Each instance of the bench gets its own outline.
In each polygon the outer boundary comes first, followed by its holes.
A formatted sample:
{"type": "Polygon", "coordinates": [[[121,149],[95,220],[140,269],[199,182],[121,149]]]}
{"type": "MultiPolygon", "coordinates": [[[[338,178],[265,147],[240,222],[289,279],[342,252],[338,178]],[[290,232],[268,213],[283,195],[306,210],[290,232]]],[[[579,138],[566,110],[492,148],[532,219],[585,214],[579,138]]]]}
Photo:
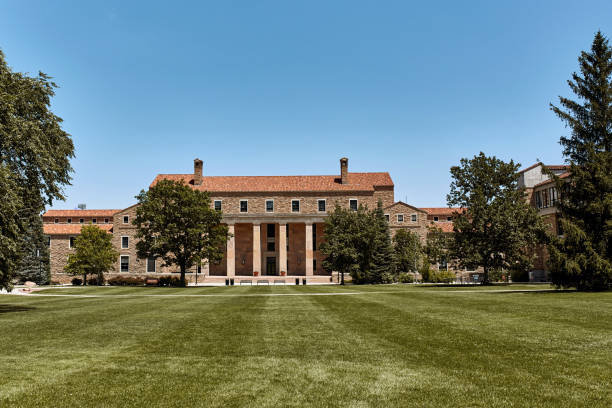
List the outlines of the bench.
{"type": "Polygon", "coordinates": [[[240,285],[252,285],[252,280],[241,280],[240,283],[240,285]]]}
{"type": "Polygon", "coordinates": [[[274,285],[285,285],[285,280],[283,279],[278,279],[274,280],[274,285]]]}
{"type": "Polygon", "coordinates": [[[267,280],[258,280],[257,283],[257,285],[269,285],[269,281],[267,280]]]}

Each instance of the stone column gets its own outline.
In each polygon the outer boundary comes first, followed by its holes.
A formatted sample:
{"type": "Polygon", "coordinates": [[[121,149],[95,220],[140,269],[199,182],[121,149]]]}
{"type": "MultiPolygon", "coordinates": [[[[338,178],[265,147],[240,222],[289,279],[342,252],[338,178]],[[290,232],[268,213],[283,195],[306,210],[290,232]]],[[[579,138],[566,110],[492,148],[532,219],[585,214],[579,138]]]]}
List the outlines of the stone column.
{"type": "MultiPolygon", "coordinates": [[[[260,224],[255,224],[254,222],[253,227],[253,272],[258,272],[259,276],[263,275],[262,274],[261,267],[261,242],[260,224]]],[[[255,273],[252,274],[255,276],[255,273]]]]}
{"type": "Polygon", "coordinates": [[[313,253],[312,230],[312,223],[305,223],[305,241],[306,245],[305,252],[306,261],[305,270],[306,276],[313,276],[313,253]]]}
{"type": "Polygon", "coordinates": [[[226,252],[227,260],[227,269],[226,273],[228,278],[233,278],[235,275],[235,236],[234,238],[235,231],[234,224],[228,224],[228,233],[232,236],[228,239],[227,246],[227,254],[226,252]]]}
{"type": "Polygon", "coordinates": [[[279,226],[279,240],[278,238],[279,246],[279,270],[282,276],[282,272],[287,272],[287,247],[286,236],[287,238],[286,232],[287,224],[282,224],[282,222],[279,226]]]}

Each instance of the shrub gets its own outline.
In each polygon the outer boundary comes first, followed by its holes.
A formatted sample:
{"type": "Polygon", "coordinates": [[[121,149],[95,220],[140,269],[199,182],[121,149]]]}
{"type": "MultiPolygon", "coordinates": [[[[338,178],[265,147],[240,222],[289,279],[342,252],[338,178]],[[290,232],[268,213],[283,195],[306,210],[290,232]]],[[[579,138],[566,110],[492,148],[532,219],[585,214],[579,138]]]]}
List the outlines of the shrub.
{"type": "Polygon", "coordinates": [[[450,271],[442,270],[433,273],[433,277],[432,282],[439,283],[451,283],[455,281],[456,277],[455,273],[454,273],[450,271]]]}
{"type": "Polygon", "coordinates": [[[414,277],[413,275],[409,273],[404,272],[399,274],[398,281],[401,283],[413,283],[414,281],[414,277]]]}
{"type": "Polygon", "coordinates": [[[430,269],[429,265],[423,265],[419,270],[420,275],[423,282],[433,282],[432,278],[433,278],[434,271],[430,269]]]}
{"type": "Polygon", "coordinates": [[[159,286],[179,287],[183,286],[181,282],[179,277],[171,276],[160,276],[158,279],[158,286],[159,286]]]}
{"type": "Polygon", "coordinates": [[[71,284],[75,286],[79,286],[82,285],[83,281],[81,278],[75,277],[71,280],[71,284]]]}
{"type": "Polygon", "coordinates": [[[128,277],[120,276],[116,276],[108,279],[108,284],[112,286],[139,286],[144,285],[144,279],[139,277],[135,277],[127,276],[128,277]]]}
{"type": "Polygon", "coordinates": [[[511,278],[513,282],[529,282],[529,275],[528,271],[524,270],[513,270],[511,273],[511,278]]]}
{"type": "Polygon", "coordinates": [[[105,281],[103,277],[100,279],[96,276],[87,279],[87,284],[93,286],[100,285],[104,285],[105,281]]]}

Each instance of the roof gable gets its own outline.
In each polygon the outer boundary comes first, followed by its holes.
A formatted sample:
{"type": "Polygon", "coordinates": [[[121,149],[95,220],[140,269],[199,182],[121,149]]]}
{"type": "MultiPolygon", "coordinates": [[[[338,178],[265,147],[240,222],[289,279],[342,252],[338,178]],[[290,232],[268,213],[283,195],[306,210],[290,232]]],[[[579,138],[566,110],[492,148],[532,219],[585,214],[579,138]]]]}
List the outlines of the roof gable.
{"type": "Polygon", "coordinates": [[[398,201],[384,208],[385,209],[389,209],[397,207],[401,207],[408,208],[414,211],[421,212],[419,213],[424,213],[426,212],[421,209],[405,203],[401,201],[398,201]]]}

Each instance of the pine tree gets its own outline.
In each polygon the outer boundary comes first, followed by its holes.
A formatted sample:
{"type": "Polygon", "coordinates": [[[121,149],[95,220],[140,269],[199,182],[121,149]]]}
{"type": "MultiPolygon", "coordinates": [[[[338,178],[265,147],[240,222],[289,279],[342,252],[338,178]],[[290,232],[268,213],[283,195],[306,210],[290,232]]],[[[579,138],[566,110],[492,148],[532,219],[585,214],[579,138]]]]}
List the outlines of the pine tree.
{"type": "Polygon", "coordinates": [[[373,235],[372,240],[371,276],[370,283],[390,283],[396,280],[396,263],[394,253],[394,249],[391,240],[388,222],[386,220],[382,205],[382,201],[378,200],[377,208],[370,214],[373,235]]]}
{"type": "Polygon", "coordinates": [[[16,276],[21,282],[32,281],[40,285],[49,283],[50,279],[50,267],[49,250],[43,232],[42,218],[36,214],[31,216],[27,224],[27,228],[22,243],[21,251],[23,257],[17,270],[16,276]]]}
{"type": "Polygon", "coordinates": [[[580,290],[602,290],[612,287],[612,104],[612,50],[602,32],[596,32],[590,52],[582,52],[579,58],[580,74],[574,73],[568,83],[579,102],[559,96],[560,108],[551,104],[551,109],[571,129],[571,135],[560,140],[566,160],[570,165],[570,178],[554,177],[560,194],[559,208],[563,234],[562,238],[554,238],[549,246],[551,278],[556,285],[563,287],[575,287],[580,290]]]}

